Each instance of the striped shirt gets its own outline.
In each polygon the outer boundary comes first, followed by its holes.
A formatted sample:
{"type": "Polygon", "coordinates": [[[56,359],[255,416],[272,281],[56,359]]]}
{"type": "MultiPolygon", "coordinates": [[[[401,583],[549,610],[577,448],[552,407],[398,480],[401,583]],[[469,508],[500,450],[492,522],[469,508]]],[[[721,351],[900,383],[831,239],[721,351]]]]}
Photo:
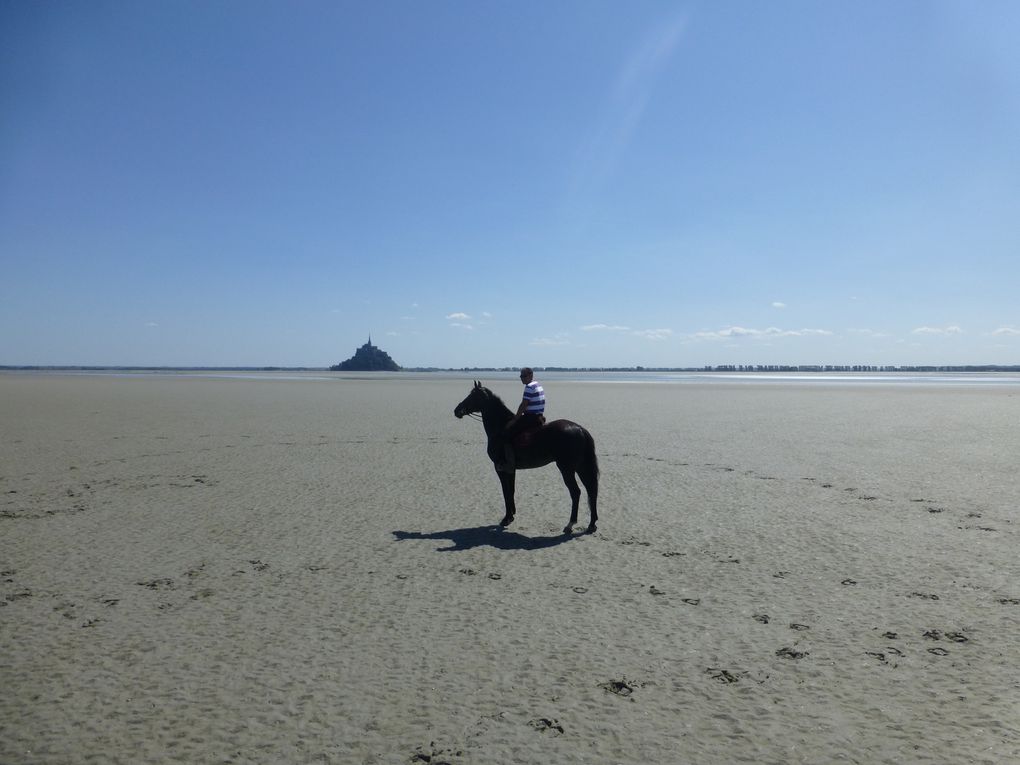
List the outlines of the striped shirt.
{"type": "Polygon", "coordinates": [[[544,413],[545,405],[545,397],[543,388],[538,382],[532,381],[525,386],[524,393],[524,401],[527,405],[526,413],[538,415],[544,413]]]}

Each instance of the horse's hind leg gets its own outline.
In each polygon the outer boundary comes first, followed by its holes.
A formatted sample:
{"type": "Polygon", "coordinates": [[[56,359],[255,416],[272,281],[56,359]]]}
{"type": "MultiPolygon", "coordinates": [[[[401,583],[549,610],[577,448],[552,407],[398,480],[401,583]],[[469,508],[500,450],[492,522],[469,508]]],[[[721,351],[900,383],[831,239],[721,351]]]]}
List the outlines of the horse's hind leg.
{"type": "MultiPolygon", "coordinates": [[[[597,530],[596,527],[598,518],[597,509],[598,483],[598,469],[590,465],[585,465],[578,472],[587,494],[590,514],[590,521],[587,529],[587,533],[593,533],[597,530]]],[[[575,516],[574,520],[576,520],[576,501],[575,504],[575,516]]]]}
{"type": "Polygon", "coordinates": [[[569,524],[564,528],[563,533],[567,534],[571,533],[573,527],[577,522],[579,503],[581,492],[574,475],[574,469],[565,465],[558,465],[564,481],[568,489],[571,499],[571,514],[569,524]]]}

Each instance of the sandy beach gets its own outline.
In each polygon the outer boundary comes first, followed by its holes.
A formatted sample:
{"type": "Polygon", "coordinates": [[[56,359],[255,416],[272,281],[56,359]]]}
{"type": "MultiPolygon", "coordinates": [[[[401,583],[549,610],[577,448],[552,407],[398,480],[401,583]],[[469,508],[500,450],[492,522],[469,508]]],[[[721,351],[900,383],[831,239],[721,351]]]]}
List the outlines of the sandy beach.
{"type": "MultiPolygon", "coordinates": [[[[1020,761],[1020,492],[1020,391],[1016,388],[914,388],[910,386],[547,384],[551,416],[577,420],[595,435],[601,467],[599,531],[587,536],[584,501],[577,534],[562,536],[570,499],[554,466],[517,475],[517,522],[501,532],[502,501],[479,422],[454,419],[452,409],[470,391],[470,379],[278,380],[1,374],[0,390],[0,763],[709,763],[1010,763],[1020,761]]],[[[482,379],[514,405],[520,385],[482,379]]]]}

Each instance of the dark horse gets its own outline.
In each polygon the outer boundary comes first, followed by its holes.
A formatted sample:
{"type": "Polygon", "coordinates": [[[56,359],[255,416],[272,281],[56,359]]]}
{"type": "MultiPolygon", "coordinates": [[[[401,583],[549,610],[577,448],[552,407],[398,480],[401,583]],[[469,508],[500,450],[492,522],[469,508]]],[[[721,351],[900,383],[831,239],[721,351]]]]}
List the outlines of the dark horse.
{"type": "MultiPolygon", "coordinates": [[[[521,469],[537,468],[555,462],[569,491],[572,504],[570,520],[563,531],[569,534],[577,520],[581,492],[574,475],[578,475],[587,492],[590,516],[587,533],[596,532],[599,469],[593,438],[585,428],[569,420],[557,420],[543,425],[539,430],[526,434],[527,444],[522,446],[515,438],[515,467],[521,469]]],[[[514,415],[498,396],[475,380],[473,391],[453,410],[457,418],[480,412],[486,434],[490,440],[500,435],[514,415]]],[[[505,528],[513,521],[516,513],[514,497],[515,483],[515,470],[505,472],[497,471],[502,487],[506,510],[500,526],[505,528]]]]}

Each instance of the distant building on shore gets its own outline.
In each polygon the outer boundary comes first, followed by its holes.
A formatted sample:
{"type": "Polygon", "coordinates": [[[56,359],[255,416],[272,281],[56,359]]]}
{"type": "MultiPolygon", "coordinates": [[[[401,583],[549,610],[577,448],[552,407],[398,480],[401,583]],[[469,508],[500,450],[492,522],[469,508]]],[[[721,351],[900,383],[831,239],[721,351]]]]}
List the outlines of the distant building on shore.
{"type": "Polygon", "coordinates": [[[330,367],[330,371],[400,371],[401,367],[382,349],[373,345],[369,336],[368,342],[359,348],[352,357],[335,365],[330,367]]]}

